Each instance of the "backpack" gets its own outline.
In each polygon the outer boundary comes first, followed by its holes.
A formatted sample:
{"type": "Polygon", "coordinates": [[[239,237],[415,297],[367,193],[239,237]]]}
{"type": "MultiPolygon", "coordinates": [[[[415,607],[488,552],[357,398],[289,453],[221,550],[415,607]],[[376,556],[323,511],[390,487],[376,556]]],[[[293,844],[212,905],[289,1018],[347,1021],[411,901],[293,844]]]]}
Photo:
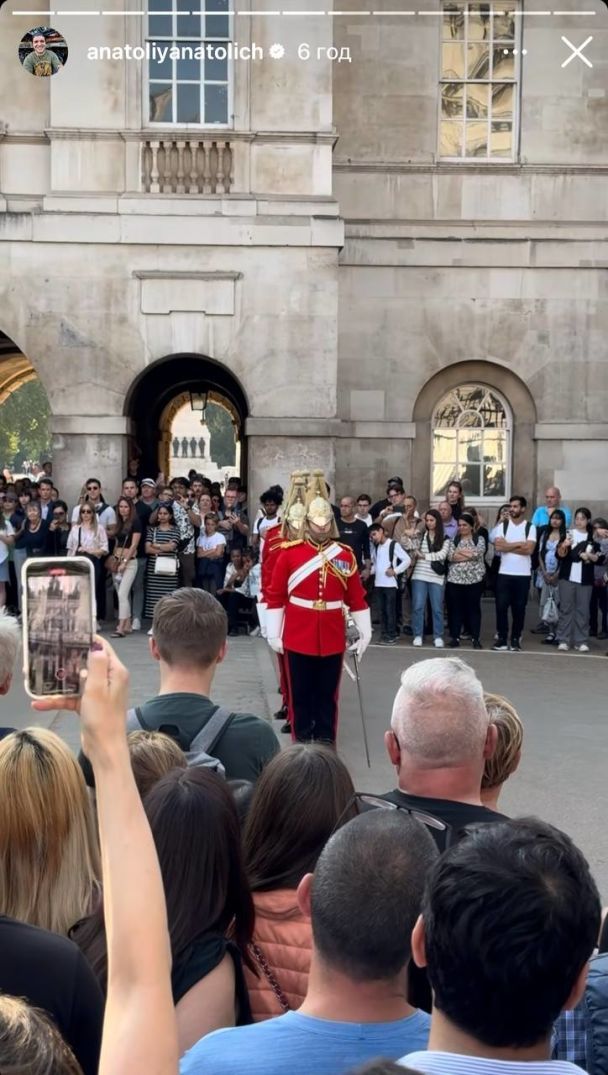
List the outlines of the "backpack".
{"type": "MultiPolygon", "coordinates": [[[[403,592],[405,585],[405,578],[407,571],[395,576],[395,579],[399,592],[403,592]]],[[[389,546],[389,559],[390,567],[394,569],[394,559],[395,549],[397,542],[391,539],[389,546]]]]}
{"type": "MultiPolygon", "coordinates": [[[[232,721],[235,714],[224,707],[218,706],[204,726],[195,737],[191,740],[189,749],[185,753],[188,766],[198,766],[209,767],[219,775],[225,778],[225,769],[221,762],[212,753],[221,737],[232,721]]],[[[149,731],[156,730],[151,728],[145,723],[140,707],[128,709],[127,716],[127,732],[140,730],[149,731]]]]}

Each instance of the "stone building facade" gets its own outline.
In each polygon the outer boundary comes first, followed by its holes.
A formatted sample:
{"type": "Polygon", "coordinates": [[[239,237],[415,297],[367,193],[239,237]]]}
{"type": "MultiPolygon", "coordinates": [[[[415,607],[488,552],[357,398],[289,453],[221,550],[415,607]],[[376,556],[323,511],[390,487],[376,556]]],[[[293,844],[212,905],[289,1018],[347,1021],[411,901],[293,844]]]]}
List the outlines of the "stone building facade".
{"type": "MultiPolygon", "coordinates": [[[[90,47],[144,46],[147,35],[179,35],[178,15],[161,26],[140,15],[55,17],[70,49],[66,68],[51,79],[36,79],[19,70],[17,44],[34,17],[12,15],[6,2],[0,15],[0,329],[5,335],[0,380],[39,375],[53,411],[54,458],[60,489],[74,496],[86,470],[115,492],[134,443],[154,467],[173,400],[189,390],[207,391],[226,404],[241,432],[241,461],[255,494],[297,466],[324,466],[337,490],[377,492],[388,474],[400,474],[422,500],[436,494],[445,477],[461,474],[471,499],[494,504],[516,489],[535,499],[547,481],[560,483],[565,497],[598,508],[608,502],[608,349],[608,12],[580,17],[578,0],[562,0],[562,16],[539,16],[520,3],[424,0],[425,12],[398,16],[394,0],[350,4],[357,12],[305,15],[268,14],[274,4],[234,2],[225,28],[228,0],[206,0],[218,35],[263,50],[263,59],[235,59],[193,91],[174,68],[86,56],[90,47]],[[579,46],[591,34],[590,67],[568,51],[562,36],[579,46]],[[330,47],[351,52],[351,63],[326,58],[330,47]],[[268,48],[279,41],[286,51],[274,60],[268,48]],[[302,41],[311,48],[309,60],[296,55],[302,41]]],[[[151,0],[150,10],[167,12],[178,0],[151,0]]]]}

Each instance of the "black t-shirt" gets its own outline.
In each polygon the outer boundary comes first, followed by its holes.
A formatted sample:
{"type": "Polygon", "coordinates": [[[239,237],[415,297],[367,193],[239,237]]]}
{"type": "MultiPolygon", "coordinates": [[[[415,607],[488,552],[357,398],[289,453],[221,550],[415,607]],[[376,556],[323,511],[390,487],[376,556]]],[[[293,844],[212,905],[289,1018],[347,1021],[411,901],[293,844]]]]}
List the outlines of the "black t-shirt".
{"type": "MultiPolygon", "coordinates": [[[[410,795],[396,788],[381,797],[413,811],[422,813],[438,819],[448,825],[452,831],[452,841],[456,836],[459,840],[464,835],[467,825],[497,822],[507,819],[506,815],[491,810],[481,805],[470,804],[451,800],[410,795]]],[[[436,830],[429,826],[429,832],[435,839],[440,850],[444,850],[446,845],[446,833],[440,830],[436,830]]]]}
{"type": "MultiPolygon", "coordinates": [[[[152,502],[148,504],[141,500],[136,501],[135,506],[138,519],[141,526],[141,533],[145,536],[149,523],[150,517],[154,511],[156,511],[159,505],[159,501],[155,498],[152,502]]],[[[137,558],[145,558],[145,540],[142,535],[138,546],[137,558]]]]}
{"type": "Polygon", "coordinates": [[[370,550],[370,544],[368,528],[361,520],[353,520],[351,523],[339,518],[338,525],[341,542],[349,546],[354,552],[359,570],[362,569],[364,560],[370,560],[371,555],[370,550]]]}
{"type": "Polygon", "coordinates": [[[52,1017],[62,1035],[73,1051],[85,1075],[96,1075],[98,1069],[104,1010],[103,995],[91,968],[77,946],[64,937],[0,915],[0,992],[16,997],[24,997],[31,1005],[42,1009],[52,1017]]]}
{"type": "Polygon", "coordinates": [[[370,513],[373,521],[377,519],[381,511],[385,508],[389,506],[390,502],[388,498],[384,498],[373,504],[370,509],[370,513]]]}
{"type": "Polygon", "coordinates": [[[144,543],[142,535],[142,524],[139,518],[135,518],[132,525],[128,527],[124,530],[116,534],[115,541],[114,551],[131,548],[133,534],[140,534],[140,541],[138,547],[139,554],[139,547],[144,543]]]}

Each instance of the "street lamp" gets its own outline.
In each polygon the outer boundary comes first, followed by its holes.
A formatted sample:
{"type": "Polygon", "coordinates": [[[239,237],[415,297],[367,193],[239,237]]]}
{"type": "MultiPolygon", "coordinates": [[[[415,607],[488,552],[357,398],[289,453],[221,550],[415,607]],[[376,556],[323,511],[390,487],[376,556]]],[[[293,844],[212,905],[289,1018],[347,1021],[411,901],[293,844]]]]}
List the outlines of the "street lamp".
{"type": "Polygon", "coordinates": [[[208,401],[208,392],[200,393],[190,391],[189,394],[191,410],[195,413],[201,413],[201,425],[206,425],[206,412],[208,401]]]}

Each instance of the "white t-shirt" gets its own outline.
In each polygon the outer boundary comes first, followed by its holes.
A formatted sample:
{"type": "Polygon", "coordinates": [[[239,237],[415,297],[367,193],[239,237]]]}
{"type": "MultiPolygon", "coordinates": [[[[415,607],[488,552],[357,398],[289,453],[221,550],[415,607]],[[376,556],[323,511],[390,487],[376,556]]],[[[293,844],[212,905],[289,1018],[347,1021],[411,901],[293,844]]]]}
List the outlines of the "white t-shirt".
{"type": "MultiPolygon", "coordinates": [[[[0,563],[4,563],[9,555],[9,548],[4,541],[0,541],[0,563]]],[[[15,531],[11,523],[8,519],[5,519],[5,527],[2,532],[5,535],[9,537],[14,535],[15,531]]]]}
{"type": "MultiPolygon", "coordinates": [[[[570,568],[569,581],[580,584],[582,583],[582,562],[578,561],[571,564],[570,568]]],[[[575,529],[572,532],[572,548],[583,542],[590,544],[587,531],[582,532],[575,529]]]]}
{"type": "Polygon", "coordinates": [[[208,535],[202,529],[196,545],[206,551],[217,548],[219,546],[226,546],[226,541],[222,533],[215,532],[214,534],[208,535]]]}
{"type": "MultiPolygon", "coordinates": [[[[110,505],[106,505],[97,515],[98,521],[104,528],[116,525],[117,521],[115,510],[110,505]]],[[[78,505],[72,510],[71,524],[75,526],[78,522],[80,509],[80,505],[78,505]]]]}
{"type": "MultiPolygon", "coordinates": [[[[494,544],[497,538],[505,537],[506,541],[510,543],[515,543],[527,541],[536,542],[536,527],[528,524],[525,520],[518,524],[509,519],[505,535],[503,522],[498,523],[492,530],[489,536],[490,541],[494,544]],[[526,526],[530,527],[526,536],[526,526]]],[[[500,556],[500,563],[499,574],[514,576],[531,576],[531,557],[515,553],[501,551],[500,556]]]]}
{"type": "MultiPolygon", "coordinates": [[[[372,547],[372,561],[374,569],[376,587],[391,588],[397,588],[397,581],[395,577],[386,575],[387,569],[391,568],[390,555],[391,540],[387,540],[383,543],[372,547]]],[[[398,543],[394,542],[393,562],[392,566],[397,576],[407,570],[411,562],[411,558],[398,543]]]]}
{"type": "Polygon", "coordinates": [[[368,527],[372,525],[373,521],[372,517],[369,512],[366,516],[362,516],[359,514],[355,514],[355,518],[365,523],[368,527]]]}

